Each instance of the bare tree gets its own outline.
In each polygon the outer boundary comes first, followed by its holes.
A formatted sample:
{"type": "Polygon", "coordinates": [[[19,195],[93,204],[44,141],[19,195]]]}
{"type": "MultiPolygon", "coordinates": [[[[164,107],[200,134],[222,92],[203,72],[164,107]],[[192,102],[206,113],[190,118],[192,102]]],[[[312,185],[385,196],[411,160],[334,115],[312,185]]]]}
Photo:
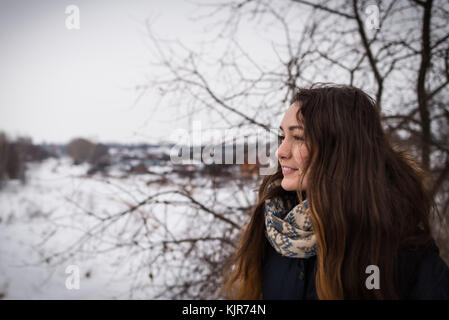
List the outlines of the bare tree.
{"type": "MultiPolygon", "coordinates": [[[[223,90],[219,79],[206,70],[205,54],[188,48],[181,43],[164,42],[156,38],[152,30],[148,28],[160,64],[167,72],[167,78],[155,80],[148,85],[161,87],[165,92],[180,91],[192,99],[197,111],[203,108],[216,113],[227,119],[236,116],[238,126],[258,126],[265,128],[272,126],[273,116],[282,112],[294,89],[315,82],[334,82],[357,86],[373,94],[378,102],[384,126],[391,139],[411,149],[420,160],[423,168],[427,173],[429,187],[436,198],[440,211],[446,220],[449,216],[449,146],[448,142],[449,108],[449,28],[447,24],[449,17],[449,4],[445,1],[374,1],[351,0],[327,1],[290,0],[275,2],[260,0],[228,1],[207,6],[209,12],[201,17],[212,20],[225,13],[228,18],[220,27],[218,40],[225,36],[227,43],[224,54],[206,65],[219,65],[217,74],[227,74],[232,81],[229,89],[223,90]],[[279,29],[284,38],[271,41],[271,49],[276,53],[278,60],[271,69],[256,62],[235,39],[239,32],[239,25],[250,20],[260,26],[265,24],[274,29],[279,29]]],[[[447,230],[445,226],[440,236],[443,257],[449,261],[449,247],[447,243],[447,230]]]]}

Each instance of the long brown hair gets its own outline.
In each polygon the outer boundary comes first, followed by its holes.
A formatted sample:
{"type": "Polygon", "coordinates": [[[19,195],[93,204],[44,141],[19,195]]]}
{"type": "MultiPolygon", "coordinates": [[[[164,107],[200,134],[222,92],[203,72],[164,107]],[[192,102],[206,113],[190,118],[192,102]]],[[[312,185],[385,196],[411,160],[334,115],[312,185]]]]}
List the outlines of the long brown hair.
{"type": "MultiPolygon", "coordinates": [[[[318,248],[315,283],[318,299],[399,299],[397,263],[398,253],[402,248],[435,244],[431,234],[430,221],[436,208],[425,181],[425,174],[410,155],[391,143],[382,128],[379,111],[376,102],[361,90],[353,87],[324,84],[320,84],[298,90],[291,102],[300,104],[296,119],[303,119],[305,139],[310,156],[304,172],[309,172],[307,190],[313,229],[317,239],[318,248]],[[380,273],[380,289],[368,290],[364,284],[368,275],[365,268],[370,265],[378,266],[380,273]]],[[[264,200],[287,193],[279,186],[267,191],[267,185],[283,176],[278,162],[278,172],[264,178],[259,188],[258,201],[248,223],[243,229],[236,251],[225,268],[223,289],[230,299],[262,299],[262,272],[264,253],[268,242],[265,235],[264,212],[264,200]]],[[[297,195],[302,202],[302,195],[298,189],[297,195]]]]}

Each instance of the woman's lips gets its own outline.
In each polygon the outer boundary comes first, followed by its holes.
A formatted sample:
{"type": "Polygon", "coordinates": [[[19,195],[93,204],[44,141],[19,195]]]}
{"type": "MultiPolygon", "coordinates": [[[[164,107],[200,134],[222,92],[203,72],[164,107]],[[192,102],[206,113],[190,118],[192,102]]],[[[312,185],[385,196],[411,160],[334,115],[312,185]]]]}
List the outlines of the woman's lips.
{"type": "Polygon", "coordinates": [[[293,168],[284,166],[282,166],[282,172],[284,175],[288,175],[293,173],[299,169],[297,169],[293,168]]]}

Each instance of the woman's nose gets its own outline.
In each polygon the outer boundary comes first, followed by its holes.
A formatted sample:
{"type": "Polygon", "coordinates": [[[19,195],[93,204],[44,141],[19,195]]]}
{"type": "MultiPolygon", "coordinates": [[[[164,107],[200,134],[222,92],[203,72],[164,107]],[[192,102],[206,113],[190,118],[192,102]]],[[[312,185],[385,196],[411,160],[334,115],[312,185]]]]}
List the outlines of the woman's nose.
{"type": "Polygon", "coordinates": [[[276,152],[276,155],[278,159],[282,159],[289,158],[291,153],[290,146],[287,142],[286,144],[285,137],[284,139],[278,148],[276,152]]]}

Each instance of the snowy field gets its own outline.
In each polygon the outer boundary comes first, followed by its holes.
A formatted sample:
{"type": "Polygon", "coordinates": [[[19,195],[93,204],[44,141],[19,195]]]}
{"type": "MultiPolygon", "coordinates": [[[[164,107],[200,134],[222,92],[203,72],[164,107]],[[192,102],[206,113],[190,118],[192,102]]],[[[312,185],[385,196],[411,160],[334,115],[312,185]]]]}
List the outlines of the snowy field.
{"type": "MultiPolygon", "coordinates": [[[[159,289],[170,283],[175,283],[182,277],[202,277],[201,272],[185,273],[188,268],[180,268],[185,262],[180,252],[172,252],[165,246],[161,252],[161,243],[168,240],[175,242],[186,237],[218,234],[220,225],[214,222],[213,215],[204,214],[198,219],[198,209],[184,204],[186,199],[169,192],[177,190],[180,185],[188,185],[186,178],[172,177],[176,183],[159,183],[160,176],[150,175],[125,175],[117,168],[110,171],[108,176],[96,175],[86,176],[88,165],[73,166],[69,158],[51,158],[43,162],[28,164],[27,183],[23,185],[17,181],[9,181],[0,192],[0,296],[4,299],[131,299],[166,298],[159,289]],[[65,272],[70,265],[79,269],[79,289],[68,289],[66,283],[73,274],[65,272]],[[167,192],[166,197],[162,194],[157,199],[134,210],[129,210],[153,194],[167,192]],[[171,201],[179,204],[168,207],[163,201],[171,201]],[[149,262],[153,262],[153,269],[148,268],[149,262]]],[[[232,206],[243,207],[255,200],[255,192],[234,192],[239,189],[234,181],[215,192],[210,186],[211,178],[197,178],[188,191],[196,199],[213,205],[215,209],[223,211],[229,209],[229,219],[238,223],[246,220],[237,211],[233,213],[232,206]]],[[[168,172],[169,168],[150,168],[154,172],[168,172]]]]}

